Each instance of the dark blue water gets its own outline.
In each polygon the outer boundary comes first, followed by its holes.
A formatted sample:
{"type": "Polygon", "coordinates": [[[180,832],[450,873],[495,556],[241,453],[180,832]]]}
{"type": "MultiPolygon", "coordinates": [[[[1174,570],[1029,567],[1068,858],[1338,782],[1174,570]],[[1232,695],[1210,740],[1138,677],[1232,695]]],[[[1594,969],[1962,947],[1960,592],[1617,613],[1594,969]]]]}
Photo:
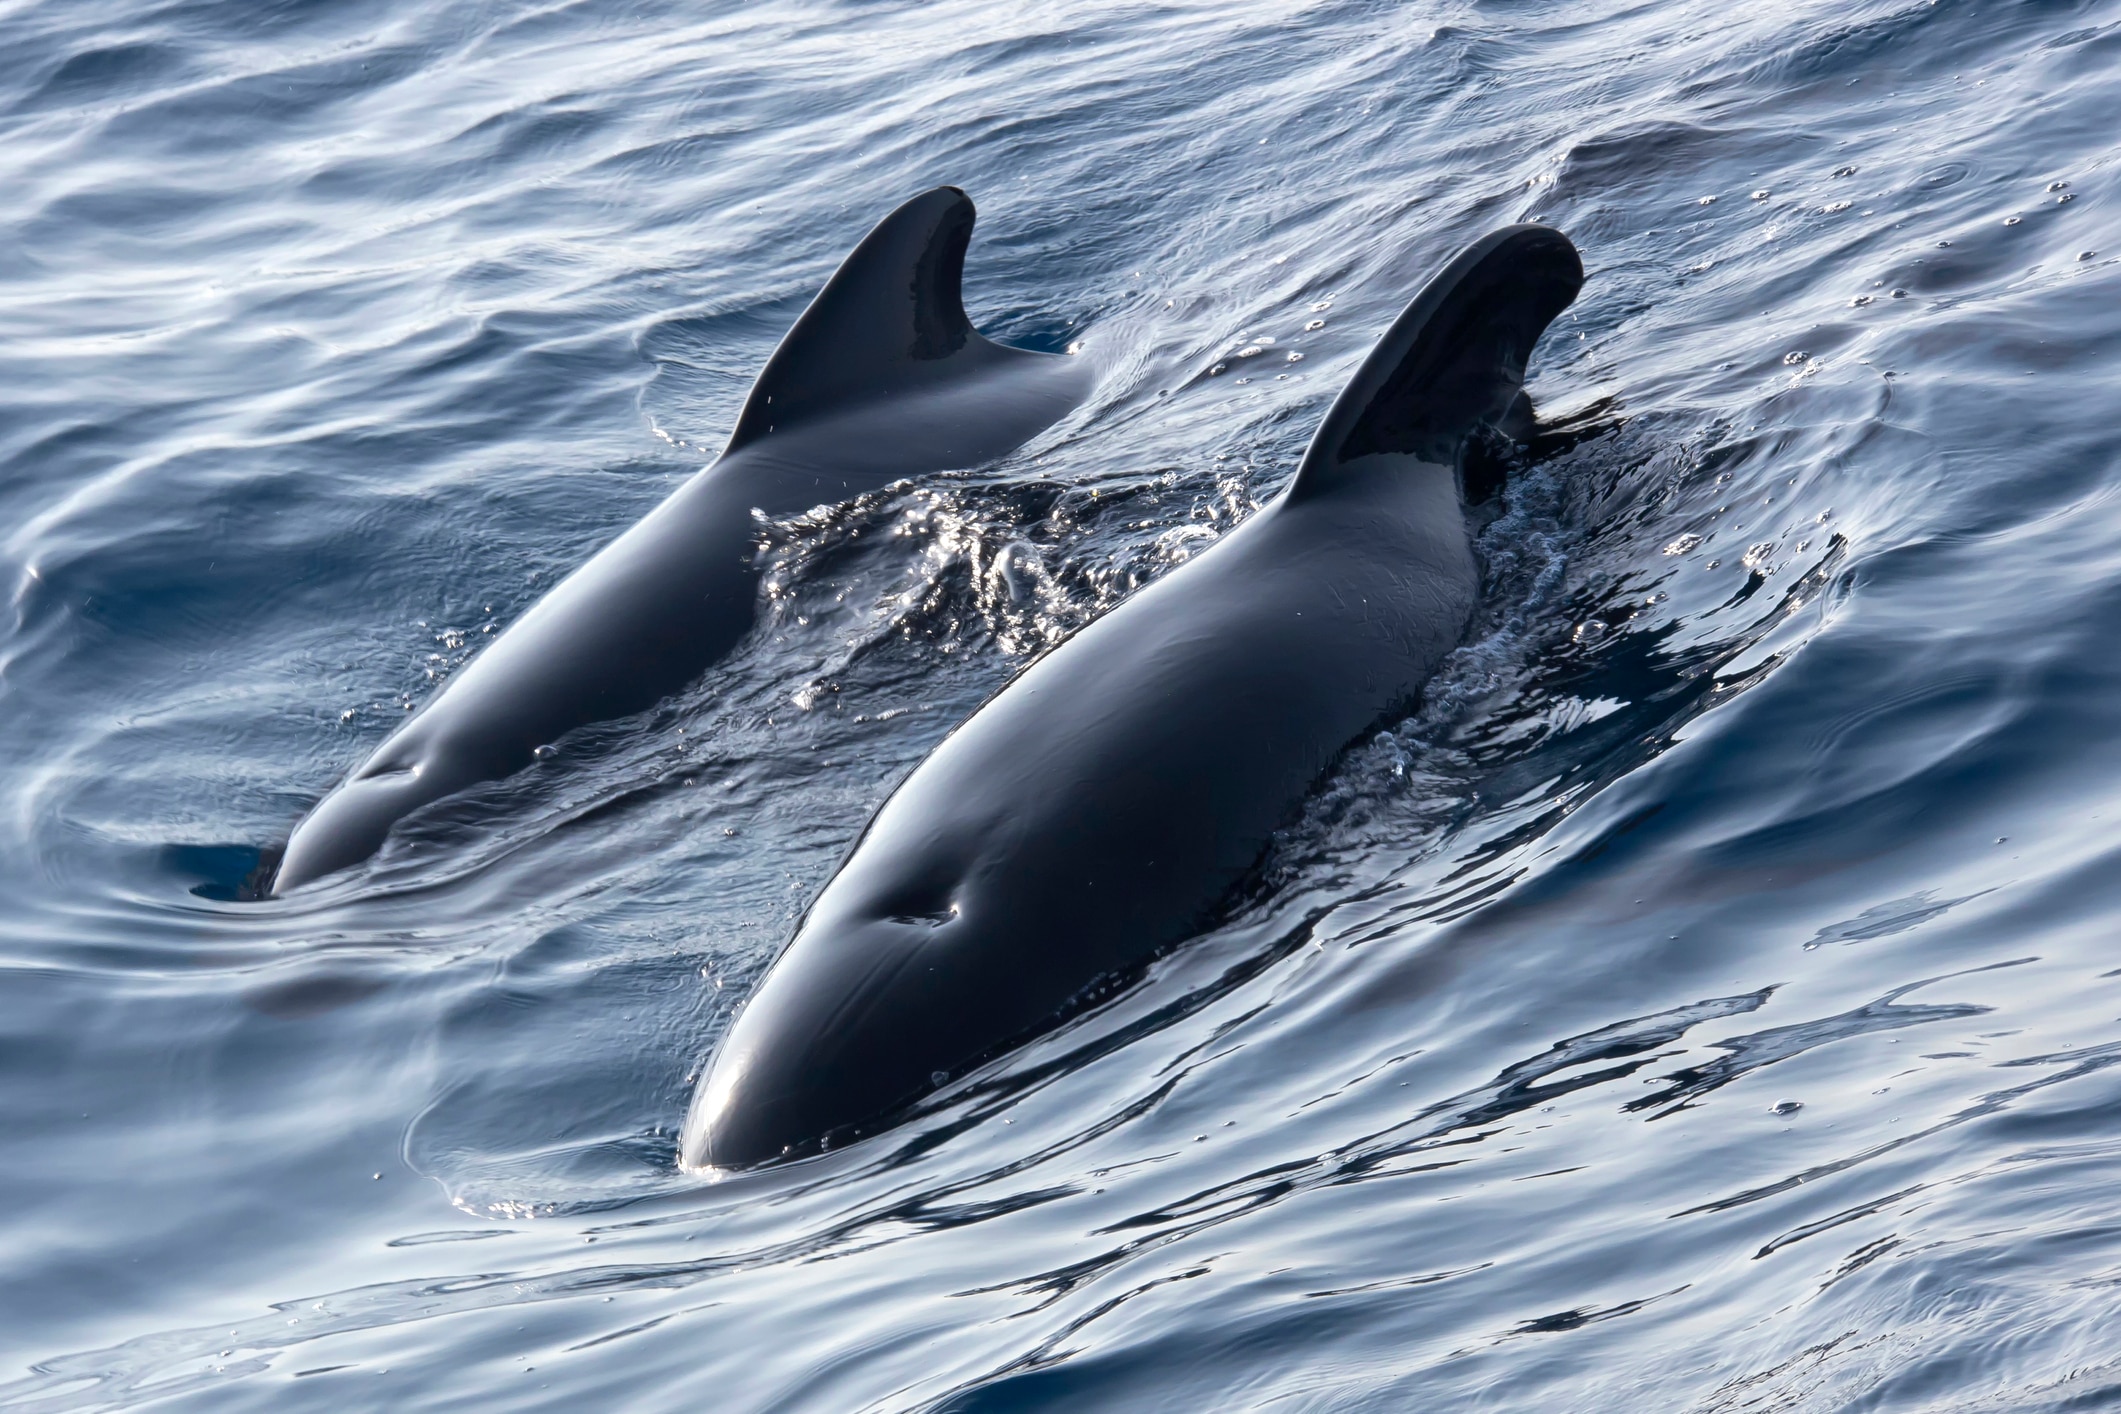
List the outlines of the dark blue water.
{"type": "Polygon", "coordinates": [[[0,920],[0,1304],[7,1410],[2052,1410],[2121,1407],[2121,654],[2121,7],[2109,2],[988,4],[18,0],[0,7],[0,920]],[[673,1162],[692,1077],[865,816],[938,738],[1035,654],[1226,529],[1279,487],[1329,398],[1425,274],[1468,238],[1521,218],[1557,223],[1583,247],[1590,284],[1533,361],[1553,440],[1483,539],[1483,618],[1414,717],[1358,747],[1276,849],[1264,889],[1109,1009],[1033,1046],[910,1127],[812,1163],[703,1186],[673,1162]],[[1108,370],[1090,405],[1006,462],[761,527],[769,594],[759,635],[685,699],[565,743],[558,766],[433,809],[370,867],[283,903],[228,902],[255,856],[485,639],[711,456],[773,341],[876,216],[939,181],[979,201],[967,300],[983,329],[1044,349],[1083,341],[1108,370]]]}

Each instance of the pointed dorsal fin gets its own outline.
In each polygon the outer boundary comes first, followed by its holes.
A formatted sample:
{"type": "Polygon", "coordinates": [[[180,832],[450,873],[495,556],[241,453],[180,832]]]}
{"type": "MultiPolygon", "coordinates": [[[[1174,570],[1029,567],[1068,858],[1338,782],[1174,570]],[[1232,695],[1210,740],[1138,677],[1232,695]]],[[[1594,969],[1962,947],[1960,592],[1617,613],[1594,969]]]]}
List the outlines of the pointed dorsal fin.
{"type": "Polygon", "coordinates": [[[786,334],[761,371],[739,417],[724,455],[778,429],[785,429],[856,404],[919,389],[961,369],[1023,359],[1052,357],[997,345],[972,329],[961,302],[963,261],[977,213],[971,200],[960,189],[944,186],[922,193],[890,213],[857,245],[786,334]]]}
{"type": "Polygon", "coordinates": [[[1428,282],[1384,335],[1325,416],[1306,453],[1288,495],[1294,501],[1332,486],[1341,467],[1362,457],[1391,453],[1455,468],[1466,439],[1478,426],[1502,426],[1521,397],[1527,359],[1543,331],[1574,299],[1584,280],[1580,256],[1566,236],[1546,226],[1523,224],[1497,231],[1471,245],[1428,282]]]}

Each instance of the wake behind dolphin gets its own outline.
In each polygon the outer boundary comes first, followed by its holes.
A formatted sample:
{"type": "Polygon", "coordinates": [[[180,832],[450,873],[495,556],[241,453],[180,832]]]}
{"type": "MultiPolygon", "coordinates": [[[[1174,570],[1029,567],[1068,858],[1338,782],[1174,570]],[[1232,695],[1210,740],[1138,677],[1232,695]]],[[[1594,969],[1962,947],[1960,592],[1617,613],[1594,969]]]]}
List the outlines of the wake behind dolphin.
{"type": "Polygon", "coordinates": [[[1092,983],[1138,965],[1201,929],[1350,740],[1410,700],[1462,637],[1478,596],[1466,497],[1488,439],[1530,430],[1523,375],[1535,342],[1582,287],[1582,263],[1569,239],[1549,228],[1521,224],[1482,238],[1446,266],[1403,311],[1326,415],[1286,492],[1206,552],[1119,606],[1024,672],[938,746],[882,806],[728,1033],[695,1096],[680,1150],[687,1168],[741,1168],[874,1130],[912,1101],[1079,1010],[1092,983]]]}
{"type": "Polygon", "coordinates": [[[529,766],[541,749],[575,727],[632,714],[683,688],[734,647],[753,624],[757,581],[754,510],[780,515],[842,500],[908,475],[974,466],[1005,455],[1070,411],[1088,391],[1093,373],[1085,360],[1003,347],[972,330],[962,305],[960,276],[976,210],[963,191],[942,186],[904,203],[863,239],[785,336],[754,384],[721,457],[532,606],[296,826],[270,887],[281,893],[373,856],[397,821],[424,804],[529,766]]]}

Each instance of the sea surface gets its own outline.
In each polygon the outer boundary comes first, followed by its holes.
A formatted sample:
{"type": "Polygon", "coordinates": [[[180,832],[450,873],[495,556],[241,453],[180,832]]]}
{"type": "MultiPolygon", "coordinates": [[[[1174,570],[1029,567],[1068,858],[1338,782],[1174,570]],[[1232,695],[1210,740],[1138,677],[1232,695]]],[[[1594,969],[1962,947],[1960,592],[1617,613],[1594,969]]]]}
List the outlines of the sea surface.
{"type": "Polygon", "coordinates": [[[0,1410],[1273,1411],[2079,1411],[2121,1407],[2121,3],[2018,0],[1249,0],[837,0],[0,0],[0,1410]],[[947,1092],[908,1126],[813,1161],[707,1183],[674,1162],[685,1103],[728,1023],[870,812],[940,738],[1039,653],[1214,540],[1279,490],[1332,395],[1428,273],[1478,234],[1523,219],[1558,225],[1583,249],[1589,283],[1535,353],[1531,389],[1550,428],[1481,537],[1481,617],[1424,698],[1353,746],[1219,922],[1107,1007],[947,1092]],[[279,902],[240,900],[258,853],[541,593],[712,458],[777,337],[876,218],[938,182],[977,200],[966,303],[985,332],[1099,360],[1092,400],[1011,458],[759,525],[766,580],[754,638],[680,700],[565,740],[550,764],[428,810],[370,865],[279,902]]]}

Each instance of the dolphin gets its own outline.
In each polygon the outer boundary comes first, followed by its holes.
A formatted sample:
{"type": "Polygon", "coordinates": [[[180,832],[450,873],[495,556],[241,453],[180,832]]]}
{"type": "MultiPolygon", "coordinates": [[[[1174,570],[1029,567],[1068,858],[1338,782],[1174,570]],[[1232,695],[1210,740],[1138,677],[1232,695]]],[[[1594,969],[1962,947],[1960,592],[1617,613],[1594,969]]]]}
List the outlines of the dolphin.
{"type": "Polygon", "coordinates": [[[570,728],[636,713],[686,686],[736,645],[753,625],[757,583],[755,510],[778,515],[847,499],[909,475],[975,466],[1005,455],[1066,414],[1087,395],[1094,376],[1088,360],[1003,346],[974,332],[962,307],[961,275],[976,208],[962,190],[940,186],[896,208],[859,243],[784,337],[761,371],[720,457],[559,584],[497,638],[296,825],[270,889],[281,894],[373,856],[398,819],[471,784],[513,775],[570,728]]]}
{"type": "Polygon", "coordinates": [[[1479,593],[1466,489],[1492,477],[1495,439],[1532,430],[1523,384],[1528,355],[1583,282],[1579,253],[1562,233],[1540,225],[1513,225],[1475,242],[1432,279],[1391,326],[1325,416],[1286,491],[1209,549],[1133,596],[1026,669],[934,749],[878,810],[724,1037],[692,1100],[678,1156],[691,1171],[731,1170],[808,1152],[884,1128],[919,1098],[1093,1004],[1112,981],[1201,930],[1259,864],[1270,841],[1348,744],[1388,714],[1403,711],[1465,632],[1479,593]]]}

